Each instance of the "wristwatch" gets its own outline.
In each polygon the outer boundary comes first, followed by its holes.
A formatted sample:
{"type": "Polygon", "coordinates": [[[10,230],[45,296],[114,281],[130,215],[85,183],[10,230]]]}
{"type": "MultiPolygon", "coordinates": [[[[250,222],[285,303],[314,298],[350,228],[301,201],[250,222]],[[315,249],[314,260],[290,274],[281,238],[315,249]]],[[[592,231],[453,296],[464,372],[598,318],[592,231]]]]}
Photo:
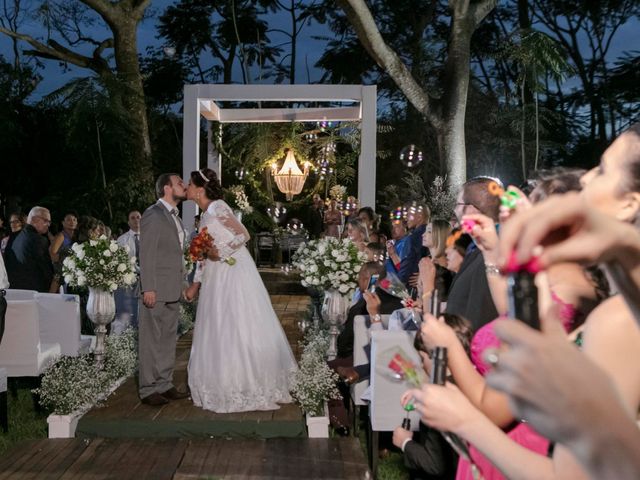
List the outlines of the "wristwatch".
{"type": "Polygon", "coordinates": [[[381,316],[380,314],[376,314],[372,316],[371,317],[371,323],[379,323],[383,320],[381,320],[381,316]]]}

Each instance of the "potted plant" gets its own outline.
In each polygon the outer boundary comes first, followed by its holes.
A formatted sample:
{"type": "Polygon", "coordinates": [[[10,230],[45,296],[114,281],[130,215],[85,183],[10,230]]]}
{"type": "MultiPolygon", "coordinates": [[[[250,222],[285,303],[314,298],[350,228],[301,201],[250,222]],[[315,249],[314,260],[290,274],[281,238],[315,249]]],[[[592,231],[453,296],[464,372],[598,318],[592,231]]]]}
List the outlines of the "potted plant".
{"type": "Polygon", "coordinates": [[[79,420],[86,411],[96,404],[104,400],[129,376],[134,372],[137,366],[137,344],[134,330],[129,329],[122,334],[108,338],[106,348],[108,353],[104,368],[100,369],[89,355],[73,357],[69,356],[62,356],[45,371],[39,388],[33,391],[38,395],[40,405],[53,412],[47,419],[49,427],[49,438],[73,438],[79,420]]]}
{"type": "Polygon", "coordinates": [[[329,341],[327,332],[316,327],[309,332],[299,365],[299,369],[293,373],[291,385],[291,395],[305,413],[309,438],[329,438],[329,420],[327,406],[327,401],[331,399],[338,399],[342,398],[337,388],[338,376],[326,363],[325,356],[329,341]]]}

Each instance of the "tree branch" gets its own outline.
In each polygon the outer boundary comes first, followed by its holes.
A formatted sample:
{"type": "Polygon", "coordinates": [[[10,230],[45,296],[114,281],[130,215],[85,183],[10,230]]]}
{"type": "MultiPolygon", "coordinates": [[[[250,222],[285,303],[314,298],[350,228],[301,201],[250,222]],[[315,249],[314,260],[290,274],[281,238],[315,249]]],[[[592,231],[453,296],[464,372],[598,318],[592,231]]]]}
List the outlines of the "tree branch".
{"type": "Polygon", "coordinates": [[[393,50],[388,47],[376,25],[372,15],[364,0],[337,0],[337,2],[345,12],[357,35],[362,45],[379,66],[385,70],[399,87],[414,107],[434,125],[438,125],[442,122],[440,117],[434,110],[432,103],[433,99],[422,88],[416,81],[407,67],[393,50]]]}
{"type": "Polygon", "coordinates": [[[111,24],[113,19],[117,12],[118,3],[112,3],[107,0],[79,0],[84,4],[94,10],[102,16],[108,24],[111,24]]]}
{"type": "Polygon", "coordinates": [[[486,17],[497,5],[497,0],[484,0],[481,2],[470,5],[472,21],[474,22],[474,26],[476,29],[479,25],[486,17]]]}

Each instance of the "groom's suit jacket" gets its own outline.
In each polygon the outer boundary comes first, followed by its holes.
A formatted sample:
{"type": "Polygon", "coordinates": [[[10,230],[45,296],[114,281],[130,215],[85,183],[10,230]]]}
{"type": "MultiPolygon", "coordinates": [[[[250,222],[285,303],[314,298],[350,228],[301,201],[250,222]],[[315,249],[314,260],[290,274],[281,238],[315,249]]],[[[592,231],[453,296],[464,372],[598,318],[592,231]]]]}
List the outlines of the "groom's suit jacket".
{"type": "MultiPolygon", "coordinates": [[[[182,292],[184,273],[183,252],[173,216],[162,203],[159,201],[144,212],[141,221],[140,246],[140,270],[141,292],[156,291],[156,302],[175,302],[179,300],[182,292]]],[[[178,223],[182,229],[182,223],[178,217],[178,223]]]]}

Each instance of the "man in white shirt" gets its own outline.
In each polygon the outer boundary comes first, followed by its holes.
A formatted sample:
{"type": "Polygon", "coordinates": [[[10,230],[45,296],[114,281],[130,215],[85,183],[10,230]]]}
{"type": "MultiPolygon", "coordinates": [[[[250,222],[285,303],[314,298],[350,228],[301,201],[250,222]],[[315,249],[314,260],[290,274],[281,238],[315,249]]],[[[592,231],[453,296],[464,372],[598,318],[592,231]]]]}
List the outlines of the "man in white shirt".
{"type": "MultiPolygon", "coordinates": [[[[116,310],[116,316],[111,326],[111,333],[116,334],[122,333],[129,326],[138,327],[139,284],[139,283],[140,282],[128,287],[121,287],[115,292],[116,310]]],[[[117,239],[117,243],[123,247],[128,248],[129,258],[136,258],[136,271],[139,271],[139,243],[141,212],[134,210],[128,213],[128,224],[131,229],[117,239]]]]}
{"type": "Polygon", "coordinates": [[[5,296],[5,290],[9,288],[9,283],[7,274],[5,269],[4,262],[2,255],[0,255],[0,344],[4,333],[5,323],[5,317],[7,308],[7,304],[5,296]]]}

